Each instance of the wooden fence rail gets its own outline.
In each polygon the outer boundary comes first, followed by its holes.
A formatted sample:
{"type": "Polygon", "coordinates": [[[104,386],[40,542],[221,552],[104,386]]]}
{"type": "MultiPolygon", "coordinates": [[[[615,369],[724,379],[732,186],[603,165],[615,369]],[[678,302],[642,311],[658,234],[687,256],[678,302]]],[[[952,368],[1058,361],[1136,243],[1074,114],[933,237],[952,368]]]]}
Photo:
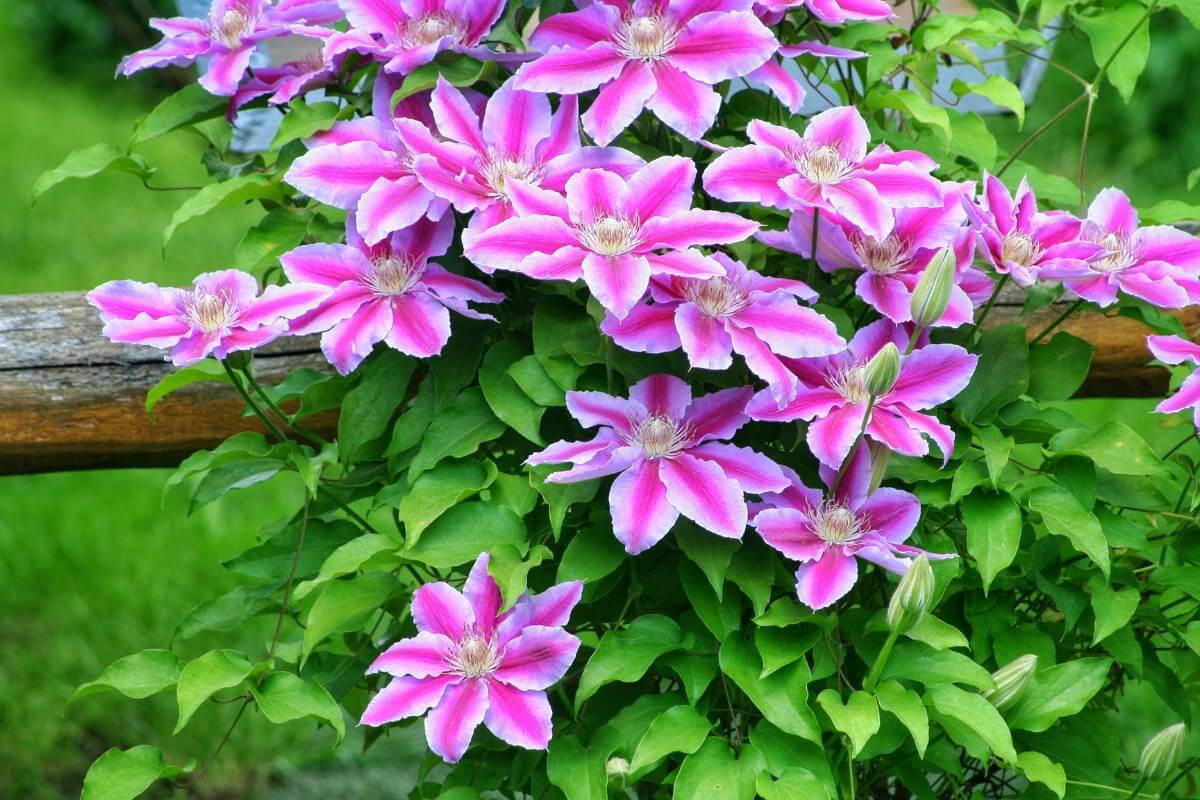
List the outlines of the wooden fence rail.
{"type": "MultiPolygon", "coordinates": [[[[142,467],[174,465],[196,449],[210,448],[237,431],[256,429],[258,424],[242,415],[243,405],[230,385],[203,382],[182,388],[158,403],[152,420],[144,411],[145,393],[172,370],[157,350],[111,343],[101,335],[101,322],[81,293],[0,296],[0,474],[26,473],[107,467],[142,467]]],[[[1070,319],[1061,329],[1092,342],[1099,349],[1083,393],[1095,396],[1142,396],[1164,392],[1168,376],[1164,370],[1146,366],[1149,358],[1144,345],[1145,326],[1128,319],[1101,319],[1093,315],[1070,319]]],[[[256,372],[265,383],[276,382],[291,370],[304,366],[327,369],[314,337],[281,339],[256,354],[256,372]]],[[[1003,298],[988,321],[989,326],[1018,318],[1019,308],[1003,298]]],[[[323,434],[332,434],[337,420],[327,413],[305,423],[323,434]]],[[[1044,308],[1028,323],[1030,331],[1040,331],[1059,311],[1044,308]]],[[[1183,316],[1192,331],[1200,329],[1200,314],[1194,309],[1183,316]]]]}

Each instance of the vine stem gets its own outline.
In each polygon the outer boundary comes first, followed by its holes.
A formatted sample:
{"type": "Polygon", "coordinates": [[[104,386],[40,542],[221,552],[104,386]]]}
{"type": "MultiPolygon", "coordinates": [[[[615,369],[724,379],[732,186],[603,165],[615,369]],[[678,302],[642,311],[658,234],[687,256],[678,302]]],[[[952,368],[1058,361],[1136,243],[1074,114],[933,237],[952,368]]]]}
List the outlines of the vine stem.
{"type": "Polygon", "coordinates": [[[1082,306],[1087,301],[1080,299],[1073,303],[1061,314],[1035,337],[1028,343],[1031,345],[1038,343],[1053,331],[1072,314],[1082,306]]]}
{"type": "Polygon", "coordinates": [[[1001,291],[1010,279],[1010,273],[1005,273],[1000,279],[994,288],[992,293],[981,312],[979,317],[973,324],[968,333],[968,337],[973,336],[987,318],[998,299],[1001,291]]]}
{"type": "Polygon", "coordinates": [[[865,433],[870,421],[876,398],[871,396],[868,401],[860,430],[845,459],[839,469],[830,489],[831,495],[836,496],[840,486],[855,456],[865,437],[865,433]]]}
{"type": "Polygon", "coordinates": [[[1188,435],[1181,441],[1168,450],[1162,457],[1164,461],[1169,458],[1189,443],[1194,439],[1200,439],[1200,431],[1196,431],[1188,435]]]}
{"type": "Polygon", "coordinates": [[[816,277],[818,268],[817,261],[817,251],[819,234],[820,212],[819,208],[813,207],[814,213],[812,227],[810,247],[810,259],[807,279],[810,284],[814,282],[816,277]]]}
{"type": "Polygon", "coordinates": [[[1147,782],[1147,780],[1143,775],[1130,793],[1126,796],[1127,800],[1135,800],[1139,795],[1141,790],[1147,782]]]}
{"type": "Polygon", "coordinates": [[[1078,106],[1086,97],[1086,93],[1082,93],[1065,106],[1037,129],[1023,142],[1018,147],[995,173],[996,177],[1000,177],[1031,145],[1078,106]]]}
{"type": "Polygon", "coordinates": [[[291,429],[305,438],[318,447],[322,447],[327,443],[324,439],[308,430],[297,423],[274,402],[254,377],[249,368],[242,370],[250,386],[263,401],[276,417],[283,421],[291,429]]]}
{"type": "MultiPolygon", "coordinates": [[[[283,621],[286,616],[298,567],[298,563],[303,549],[309,518],[309,496],[305,492],[301,524],[299,529],[297,545],[294,552],[286,582],[281,608],[277,618],[271,642],[267,654],[267,660],[273,658],[280,637],[283,621]]],[[[265,676],[264,672],[259,678],[260,683],[265,676]]]]}
{"type": "Polygon", "coordinates": [[[878,681],[887,662],[891,652],[899,636],[899,632],[894,629],[889,631],[888,637],[876,658],[868,675],[864,682],[863,687],[864,691],[870,692],[873,691],[878,681]]]}

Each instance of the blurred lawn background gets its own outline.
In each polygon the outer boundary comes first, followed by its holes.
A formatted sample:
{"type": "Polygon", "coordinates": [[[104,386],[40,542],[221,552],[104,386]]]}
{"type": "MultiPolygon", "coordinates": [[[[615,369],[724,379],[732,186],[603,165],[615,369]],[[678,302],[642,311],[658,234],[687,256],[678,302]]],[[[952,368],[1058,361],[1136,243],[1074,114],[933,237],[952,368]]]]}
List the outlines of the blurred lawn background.
{"type": "MultiPolygon", "coordinates": [[[[141,702],[101,694],[66,708],[71,691],[118,657],[149,647],[169,647],[175,622],[192,607],[231,588],[235,580],[218,565],[253,541],[260,527],[298,504],[298,487],[280,481],[254,488],[187,517],[179,506],[160,503],[165,471],[131,470],[0,478],[0,731],[0,797],[45,800],[77,797],[82,774],[93,759],[110,746],[154,742],[174,761],[211,751],[234,712],[231,706],[208,705],[181,736],[163,741],[177,713],[171,692],[141,702]]],[[[133,15],[113,26],[96,9],[108,6],[150,9],[151,0],[117,2],[0,0],[0,110],[5,121],[4,147],[0,152],[0,291],[7,293],[83,290],[116,276],[182,285],[198,272],[226,265],[252,211],[238,209],[221,211],[182,229],[164,256],[160,234],[185,194],[146,191],[127,175],[64,184],[31,208],[28,195],[35,178],[75,149],[99,142],[124,143],[135,121],[169,88],[158,75],[111,81],[115,58],[146,33],[133,15]]],[[[1189,199],[1184,177],[1200,163],[1200,106],[1192,102],[1200,75],[1200,35],[1174,16],[1157,17],[1150,60],[1133,107],[1126,107],[1108,86],[1096,107],[1088,168],[1091,193],[1108,184],[1124,187],[1139,205],[1164,199],[1189,199]]],[[[389,797],[399,789],[387,763],[395,748],[376,748],[369,762],[328,762],[332,734],[300,725],[279,729],[250,716],[201,787],[206,797],[389,797]]],[[[1114,414],[1140,429],[1161,451],[1184,436],[1184,421],[1148,415],[1152,401],[1083,401],[1072,409],[1095,422],[1114,414]]],[[[178,134],[150,144],[144,154],[159,168],[158,185],[189,185],[203,179],[199,142],[178,134]]],[[[1074,176],[1083,115],[1077,113],[1031,148],[1026,158],[1049,172],[1074,176]]],[[[1030,132],[1074,96],[1076,85],[1051,69],[1024,128],[1030,132]]],[[[217,635],[183,643],[177,651],[186,658],[221,645],[258,653],[268,628],[242,640],[217,635]]],[[[1087,42],[1065,36],[1055,57],[1084,76],[1095,72],[1087,42]]],[[[996,125],[1010,148],[1024,136],[1010,119],[996,125]]]]}

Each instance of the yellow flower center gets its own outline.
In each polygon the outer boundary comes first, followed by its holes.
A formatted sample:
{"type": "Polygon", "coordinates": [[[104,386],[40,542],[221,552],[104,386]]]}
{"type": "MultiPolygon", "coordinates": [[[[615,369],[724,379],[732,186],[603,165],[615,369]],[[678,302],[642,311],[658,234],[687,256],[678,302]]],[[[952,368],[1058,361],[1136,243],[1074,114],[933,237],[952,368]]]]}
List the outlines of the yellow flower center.
{"type": "Polygon", "coordinates": [[[467,632],[463,639],[459,642],[457,650],[451,659],[450,666],[453,670],[467,677],[476,678],[492,673],[499,665],[501,659],[494,642],[483,638],[472,630],[467,632]]]}
{"type": "Polygon", "coordinates": [[[430,14],[402,24],[399,37],[406,45],[412,47],[432,44],[448,36],[457,41],[462,39],[466,32],[466,26],[462,21],[440,14],[430,14]]]}
{"type": "Polygon", "coordinates": [[[690,431],[686,426],[682,426],[675,420],[664,415],[652,415],[636,426],[630,439],[633,443],[641,447],[646,456],[652,459],[675,456],[683,450],[690,438],[690,431]]]}
{"type": "Polygon", "coordinates": [[[209,24],[211,38],[230,49],[235,49],[241,46],[243,38],[252,33],[255,25],[255,19],[245,11],[240,9],[228,9],[218,18],[212,17],[209,24]]]}
{"type": "Polygon", "coordinates": [[[814,526],[820,538],[831,544],[844,544],[855,541],[863,534],[862,526],[856,514],[846,507],[839,505],[823,505],[814,516],[814,526]]]}
{"type": "Polygon", "coordinates": [[[820,185],[831,185],[841,182],[847,175],[851,169],[851,165],[834,146],[824,145],[802,153],[797,157],[793,159],[798,171],[811,182],[820,185]]]}
{"type": "Polygon", "coordinates": [[[664,57],[676,46],[679,32],[659,14],[639,17],[631,17],[624,20],[615,37],[618,51],[627,58],[648,61],[658,60],[664,57]]]}
{"type": "Polygon", "coordinates": [[[864,267],[877,274],[884,275],[890,275],[901,271],[907,264],[909,259],[902,257],[907,249],[904,243],[894,234],[881,241],[868,237],[856,237],[852,244],[854,249],[864,267]]]}
{"type": "Polygon", "coordinates": [[[239,315],[236,303],[229,296],[197,291],[186,305],[186,314],[189,322],[207,335],[230,328],[237,320],[239,315]]]}
{"type": "Polygon", "coordinates": [[[538,172],[536,168],[518,160],[501,157],[491,159],[481,167],[482,176],[491,188],[494,196],[498,198],[506,198],[506,180],[511,179],[526,181],[535,181],[538,172]]]}
{"type": "Polygon", "coordinates": [[[830,387],[841,395],[848,402],[859,405],[865,405],[871,397],[865,382],[866,366],[861,364],[850,368],[841,370],[833,375],[829,381],[830,387]]]}
{"type": "Polygon", "coordinates": [[[640,227],[635,221],[622,217],[601,216],[591,223],[577,226],[577,231],[581,244],[587,249],[599,254],[612,257],[627,253],[640,243],[640,227]]]}
{"type": "Polygon", "coordinates": [[[1137,256],[1128,240],[1114,232],[1101,236],[1091,235],[1085,230],[1085,239],[1092,241],[1104,247],[1106,251],[1102,256],[1097,257],[1089,262],[1090,269],[1099,273],[1112,273],[1124,270],[1137,263],[1137,256]]]}
{"type": "Polygon", "coordinates": [[[727,278],[716,277],[705,280],[690,282],[684,290],[685,298],[696,305],[709,317],[724,317],[729,316],[745,308],[750,303],[747,294],[727,278]]]}
{"type": "Polygon", "coordinates": [[[1013,231],[1006,235],[1003,240],[1001,258],[1006,262],[1012,262],[1024,267],[1028,267],[1035,263],[1041,251],[1040,246],[1034,242],[1029,235],[1013,231]]]}

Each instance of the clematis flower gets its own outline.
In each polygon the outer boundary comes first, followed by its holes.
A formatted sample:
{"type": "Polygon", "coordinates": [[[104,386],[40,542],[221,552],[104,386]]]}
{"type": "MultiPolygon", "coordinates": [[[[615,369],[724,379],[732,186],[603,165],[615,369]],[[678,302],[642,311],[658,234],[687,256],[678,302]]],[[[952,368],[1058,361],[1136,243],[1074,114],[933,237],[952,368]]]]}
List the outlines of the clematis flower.
{"type": "MultiPolygon", "coordinates": [[[[990,288],[990,282],[983,273],[973,267],[974,233],[965,223],[967,218],[957,192],[949,192],[940,206],[896,210],[895,225],[889,235],[881,240],[863,232],[843,218],[832,214],[822,214],[817,229],[817,263],[825,272],[847,269],[862,272],[855,284],[857,295],[882,314],[897,323],[910,322],[912,294],[921,276],[939,250],[948,245],[953,246],[956,257],[956,279],[946,311],[934,325],[955,327],[969,322],[973,319],[974,302],[967,290],[980,281],[990,288]]],[[[773,247],[811,258],[813,213],[798,209],[793,214],[787,232],[762,232],[758,238],[773,247]]]]}
{"type": "Polygon", "coordinates": [[[822,477],[831,490],[825,493],[805,486],[793,473],[791,484],[785,491],[764,498],[767,508],[757,513],[751,523],[768,545],[800,564],[796,574],[796,589],[799,601],[814,610],[825,608],[846,595],[857,580],[859,558],[901,575],[905,574],[914,559],[922,555],[930,559],[953,558],[955,554],[934,554],[904,543],[911,535],[920,517],[920,503],[914,495],[898,489],[883,487],[869,493],[871,462],[868,449],[860,447],[835,491],[831,489],[836,479],[836,470],[822,469],[822,477]]]}
{"type": "Polygon", "coordinates": [[[488,58],[496,55],[481,44],[502,14],[505,4],[504,0],[425,0],[415,3],[404,0],[338,0],[350,24],[349,31],[331,37],[325,47],[328,58],[351,51],[363,53],[383,62],[383,71],[406,74],[433,60],[438,53],[447,50],[468,54],[477,58],[488,58]]]}
{"type": "Polygon", "coordinates": [[[883,20],[893,16],[893,8],[883,0],[756,0],[756,7],[760,12],[760,17],[769,24],[778,24],[790,9],[805,7],[820,21],[832,25],[840,25],[849,21],[872,20],[883,20]]]}
{"type": "Polygon", "coordinates": [[[284,105],[312,90],[332,83],[337,76],[338,64],[327,64],[321,51],[317,50],[305,58],[276,66],[252,68],[251,77],[242,83],[230,99],[227,117],[232,122],[240,108],[261,97],[267,97],[269,105],[284,105]]]}
{"type": "Polygon", "coordinates": [[[937,164],[927,156],[915,151],[893,151],[883,144],[868,152],[869,134],[866,123],[856,108],[848,106],[828,109],[810,118],[803,136],[790,129],[758,120],[750,121],[746,133],[755,144],[725,151],[705,170],[704,187],[710,195],[731,202],[752,202],[783,209],[811,208],[834,213],[880,241],[890,235],[894,223],[893,208],[942,206],[943,201],[940,183],[928,174],[937,164]]]}
{"type": "Polygon", "coordinates": [[[794,400],[780,409],[769,392],[758,392],[745,409],[752,419],[781,422],[799,419],[809,421],[807,444],[822,465],[836,469],[842,464],[866,422],[866,436],[897,452],[911,456],[923,456],[929,453],[925,435],[935,442],[947,460],[955,444],[953,431],[931,414],[919,413],[952,399],[968,385],[978,359],[957,344],[928,344],[903,357],[898,378],[890,392],[876,399],[868,419],[867,408],[870,397],[864,382],[866,363],[888,343],[895,344],[903,353],[909,338],[908,332],[885,318],[863,328],[853,338],[846,351],[830,357],[815,359],[791,359],[786,362],[800,382],[794,400]]]}
{"type": "Polygon", "coordinates": [[[451,335],[450,311],[477,319],[494,319],[471,309],[469,302],[498,303],[505,298],[479,282],[452,273],[427,259],[445,254],[455,234],[452,216],[433,223],[426,218],[372,246],[359,238],[352,218],[347,221],[347,245],[325,244],[304,245],[280,256],[283,268],[289,279],[328,287],[333,291],[314,309],[291,323],[292,333],[303,334],[323,331],[322,350],[328,360],[344,375],[354,370],[380,341],[401,352],[420,358],[439,355],[451,335]]]}
{"type": "Polygon", "coordinates": [[[727,389],[693,399],[687,382],[670,375],[657,373],[631,386],[628,400],[596,392],[573,391],[567,394],[567,409],[582,426],[601,428],[594,438],[586,442],[557,442],[526,459],[532,465],[571,463],[572,468],[548,475],[547,482],[570,483],[620,473],[610,488],[609,501],[614,533],[630,554],[640,553],[663,539],[681,514],[719,536],[741,539],[748,515],[744,494],[779,491],[788,483],[779,465],[753,450],[725,443],[748,419],[742,410],[753,392],[748,388],[727,389]]]}
{"type": "MultiPolygon", "coordinates": [[[[434,119],[427,105],[414,97],[396,109],[397,117],[387,121],[376,116],[340,122],[310,140],[311,149],[292,164],[284,179],[309,197],[335,207],[355,211],[358,232],[368,244],[376,244],[392,233],[412,225],[423,217],[437,221],[448,209],[449,203],[433,195],[418,178],[414,170],[415,155],[404,143],[396,129],[411,113],[418,121],[434,119]]],[[[424,152],[453,163],[472,157],[467,148],[456,143],[430,141],[424,152]]]]}
{"type": "Polygon", "coordinates": [[[797,383],[796,377],[782,362],[779,356],[798,357],[825,356],[844,350],[846,344],[830,320],[798,303],[796,299],[815,300],[817,294],[801,281],[764,277],[721,253],[712,256],[726,270],[724,276],[705,279],[655,277],[649,285],[653,303],[637,304],[622,321],[609,313],[601,330],[626,349],[638,352],[660,353],[683,348],[693,368],[724,370],[732,364],[732,351],[742,355],[751,371],[767,382],[780,405],[793,398],[797,383]]]}
{"type": "Polygon", "coordinates": [[[584,169],[567,180],[565,197],[514,179],[505,184],[517,216],[476,235],[465,247],[464,255],[485,270],[507,269],[540,279],[574,280],[582,278],[601,305],[621,320],[645,294],[652,275],[700,278],[725,276],[725,268],[717,261],[690,248],[699,245],[726,244],[743,240],[755,232],[759,224],[734,214],[691,208],[696,171],[693,160],[681,156],[659,157],[625,178],[606,169],[584,169]]]}
{"type": "Polygon", "coordinates": [[[335,23],[343,17],[336,3],[328,0],[281,0],[277,4],[266,0],[214,0],[208,19],[188,17],[156,18],[150,20],[150,26],[164,35],[164,39],[152,47],[132,54],[122,60],[117,72],[127,76],[145,69],[189,65],[202,58],[208,60],[199,83],[213,95],[230,96],[235,93],[247,70],[251,56],[260,43],[270,39],[296,35],[322,40],[333,32],[320,26],[335,23]]]}
{"type": "Polygon", "coordinates": [[[383,672],[396,677],[369,702],[359,724],[377,726],[424,714],[426,738],[432,751],[448,762],[457,763],[466,751],[480,722],[503,741],[527,749],[546,749],[552,734],[551,709],[545,690],[560,680],[574,660],[581,641],[563,629],[582,592],[582,582],[561,583],[538,595],[522,595],[510,610],[501,613],[503,598],[496,582],[488,573],[489,554],[483,553],[475,561],[461,593],[443,581],[422,586],[414,593],[411,610],[418,633],[391,646],[368,667],[367,674],[383,672]]]}
{"type": "Polygon", "coordinates": [[[607,145],[646,108],[680,134],[695,141],[713,125],[722,100],[711,87],[722,81],[745,76],[761,66],[778,50],[774,35],[750,12],[751,0],[595,0],[577,11],[554,15],[544,20],[532,34],[531,43],[545,55],[521,67],[516,76],[518,89],[573,95],[600,88],[598,95],[582,119],[586,131],[598,144],[607,145]]]}
{"type": "Polygon", "coordinates": [[[1021,286],[1031,286],[1043,270],[1087,270],[1087,259],[1102,255],[1104,248],[1079,239],[1081,221],[1064,211],[1038,212],[1036,196],[1023,177],[1014,197],[997,177],[984,175],[984,191],[976,204],[964,199],[964,206],[976,230],[978,250],[998,274],[1007,274],[1021,286]]]}
{"type": "Polygon", "coordinates": [[[171,349],[168,358],[177,368],[191,365],[211,355],[223,359],[231,352],[249,350],[263,345],[288,332],[289,322],[314,308],[330,294],[326,287],[307,283],[268,286],[260,295],[255,277],[235,269],[201,274],[196,278],[192,289],[162,288],[152,283],[124,280],[106,282],[87,294],[88,303],[98,309],[104,322],[103,334],[115,342],[171,349]]]}
{"type": "Polygon", "coordinates": [[[600,167],[627,177],[646,162],[631,152],[618,148],[580,147],[576,97],[564,97],[557,112],[552,116],[548,99],[543,95],[516,90],[511,80],[502,85],[488,101],[482,115],[472,110],[464,94],[440,77],[430,99],[436,126],[433,131],[415,120],[397,120],[399,135],[415,156],[414,171],[420,181],[430,191],[464,213],[474,212],[464,241],[469,241],[472,235],[514,216],[507,192],[507,181],[514,179],[561,192],[570,176],[584,167],[600,167]],[[445,142],[456,143],[462,147],[448,148],[445,142]]]}
{"type": "MultiPolygon", "coordinates": [[[[1200,366],[1200,346],[1178,336],[1147,336],[1147,343],[1151,352],[1158,360],[1170,365],[1176,365],[1188,362],[1200,366]]],[[[1193,412],[1193,422],[1200,430],[1200,370],[1194,370],[1183,382],[1176,393],[1163,401],[1155,408],[1155,412],[1167,414],[1191,408],[1193,412]]]]}
{"type": "Polygon", "coordinates": [[[1109,188],[1100,192],[1093,201],[1079,231],[1079,239],[1100,245],[1103,251],[1085,261],[1066,260],[1039,268],[1038,278],[1058,280],[1075,295],[1106,307],[1115,302],[1120,291],[1164,308],[1179,308],[1189,304],[1188,273],[1195,275],[1200,271],[1200,239],[1169,226],[1139,227],[1139,217],[1126,195],[1118,189],[1109,188]]]}

